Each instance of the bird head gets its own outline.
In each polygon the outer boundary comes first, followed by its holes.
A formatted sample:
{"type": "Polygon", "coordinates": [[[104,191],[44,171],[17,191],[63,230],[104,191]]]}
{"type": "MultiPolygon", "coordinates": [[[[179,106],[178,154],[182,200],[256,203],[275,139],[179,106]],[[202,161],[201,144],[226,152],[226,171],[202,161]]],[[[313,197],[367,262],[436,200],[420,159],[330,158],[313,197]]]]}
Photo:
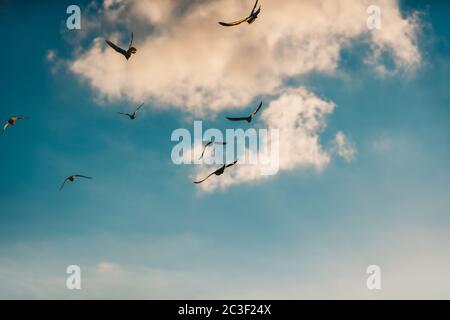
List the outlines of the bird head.
{"type": "Polygon", "coordinates": [[[135,47],[130,47],[128,50],[129,53],[134,54],[138,51],[137,50],[135,47]]]}

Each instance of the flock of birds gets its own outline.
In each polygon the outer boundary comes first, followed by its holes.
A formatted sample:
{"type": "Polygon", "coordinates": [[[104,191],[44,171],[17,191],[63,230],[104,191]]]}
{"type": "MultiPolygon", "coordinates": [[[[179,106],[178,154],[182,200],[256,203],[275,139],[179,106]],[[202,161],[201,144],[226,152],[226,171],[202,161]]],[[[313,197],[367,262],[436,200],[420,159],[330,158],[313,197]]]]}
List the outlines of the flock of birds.
{"type": "MultiPolygon", "coordinates": [[[[219,22],[220,25],[228,27],[232,26],[236,26],[245,22],[250,24],[254,22],[261,11],[261,6],[259,6],[257,10],[258,0],[256,0],[253,8],[249,16],[240,20],[232,22],[219,22]]],[[[131,39],[127,50],[120,47],[109,40],[104,40],[108,45],[117,52],[121,54],[128,60],[130,59],[132,55],[137,53],[137,49],[133,45],[134,35],[132,31],[131,35],[131,39]]],[[[195,184],[199,184],[205,181],[213,175],[219,176],[223,174],[227,168],[233,166],[237,163],[237,159],[231,163],[225,164],[211,173],[203,179],[198,181],[194,181],[195,184]]],[[[257,108],[248,116],[244,117],[225,117],[231,121],[245,121],[249,123],[251,122],[263,105],[262,100],[257,108]]],[[[2,135],[6,133],[9,126],[13,127],[18,120],[25,120],[30,118],[23,116],[12,116],[4,125],[2,132],[2,135]]],[[[58,191],[62,191],[67,182],[73,182],[80,178],[87,179],[94,179],[91,177],[79,174],[68,176],[64,181],[58,191]]],[[[136,120],[138,111],[143,107],[144,103],[142,103],[135,109],[133,113],[117,112],[118,114],[126,116],[131,120],[136,120]]],[[[227,142],[209,141],[204,145],[202,153],[199,159],[202,159],[207,148],[215,144],[225,145],[227,142]]]]}

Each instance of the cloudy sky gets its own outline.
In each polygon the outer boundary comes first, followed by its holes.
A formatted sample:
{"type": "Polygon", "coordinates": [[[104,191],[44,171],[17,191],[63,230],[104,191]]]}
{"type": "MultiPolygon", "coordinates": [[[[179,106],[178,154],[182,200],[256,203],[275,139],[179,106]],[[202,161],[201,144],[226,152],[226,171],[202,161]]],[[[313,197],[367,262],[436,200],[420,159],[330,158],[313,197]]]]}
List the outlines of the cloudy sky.
{"type": "Polygon", "coordinates": [[[448,75],[450,70],[449,5],[446,1],[343,0],[337,1],[261,0],[262,11],[256,22],[226,29],[216,22],[237,20],[250,12],[253,1],[227,0],[181,2],[173,0],[78,0],[81,11],[81,30],[66,29],[68,1],[32,3],[0,2],[0,34],[11,50],[1,61],[0,121],[18,113],[32,118],[11,128],[0,138],[2,153],[0,171],[0,298],[9,298],[347,298],[450,298],[450,249],[449,108],[448,75]],[[175,165],[171,159],[173,130],[184,128],[193,132],[194,120],[202,120],[203,129],[277,129],[279,133],[278,174],[261,176],[261,165],[239,165],[199,186],[191,182],[206,175],[218,165],[175,165]],[[78,264],[82,271],[82,291],[66,290],[66,266],[78,264]],[[136,53],[128,62],[104,43],[106,37],[126,48],[133,30],[136,53]],[[366,289],[366,267],[375,264],[382,270],[382,291],[371,291],[366,289]],[[262,99],[264,106],[252,124],[230,122],[224,117],[249,114],[262,99]],[[380,29],[368,29],[368,6],[377,5],[381,11],[380,29]],[[57,191],[64,178],[78,172],[95,178],[67,185],[63,193],[57,191]],[[146,106],[133,123],[115,112],[130,112],[143,101],[146,106]]]}

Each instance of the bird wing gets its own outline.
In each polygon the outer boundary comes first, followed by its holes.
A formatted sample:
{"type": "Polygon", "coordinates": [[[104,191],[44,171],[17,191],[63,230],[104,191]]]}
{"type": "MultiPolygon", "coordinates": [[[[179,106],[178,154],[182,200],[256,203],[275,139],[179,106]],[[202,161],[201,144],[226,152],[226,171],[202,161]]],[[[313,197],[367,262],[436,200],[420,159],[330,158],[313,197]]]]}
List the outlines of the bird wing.
{"type": "Polygon", "coordinates": [[[117,52],[123,54],[121,55],[126,55],[127,51],[126,51],[120,47],[116,45],[110,41],[109,40],[105,40],[106,43],[117,52]]]}
{"type": "Polygon", "coordinates": [[[134,35],[132,31],[131,36],[131,38],[129,46],[129,48],[131,48],[133,43],[134,35]]]}
{"type": "Polygon", "coordinates": [[[59,190],[60,191],[64,188],[65,184],[69,178],[66,178],[62,184],[59,190]]]}
{"type": "Polygon", "coordinates": [[[214,175],[217,170],[211,173],[206,177],[203,179],[199,181],[194,181],[195,184],[199,184],[203,182],[213,175],[214,175]]]}
{"type": "MultiPolygon", "coordinates": [[[[256,0],[255,4],[251,12],[250,16],[251,16],[256,12],[254,12],[257,6],[258,2],[258,0],[256,0]]],[[[260,7],[258,10],[258,14],[260,9],[260,7]]]]}
{"type": "Polygon", "coordinates": [[[210,145],[208,144],[206,144],[203,149],[202,153],[199,159],[199,160],[203,158],[205,152],[207,147],[210,145]]]}
{"type": "Polygon", "coordinates": [[[225,117],[229,120],[234,121],[241,121],[246,120],[249,118],[247,117],[235,117],[237,118],[233,117],[225,117]]]}
{"type": "Polygon", "coordinates": [[[31,119],[29,117],[19,116],[18,115],[16,120],[22,120],[31,119]]]}
{"type": "Polygon", "coordinates": [[[235,161],[227,165],[226,164],[226,168],[230,167],[236,164],[237,162],[237,160],[235,160],[235,161]]]}
{"type": "Polygon", "coordinates": [[[231,22],[219,22],[220,25],[225,26],[235,26],[247,21],[248,19],[248,17],[245,18],[237,21],[231,22]]]}
{"type": "Polygon", "coordinates": [[[82,175],[75,175],[75,177],[79,177],[87,179],[92,179],[94,178],[82,175]]]}
{"type": "Polygon", "coordinates": [[[255,18],[256,19],[259,14],[261,10],[261,6],[259,6],[258,10],[254,12],[251,16],[255,18]]]}
{"type": "Polygon", "coordinates": [[[136,108],[135,113],[140,109],[141,109],[144,104],[143,102],[141,105],[140,105],[136,108]]]}
{"type": "Polygon", "coordinates": [[[2,135],[4,133],[9,125],[9,122],[6,122],[3,128],[2,135]]]}
{"type": "Polygon", "coordinates": [[[127,113],[119,112],[117,112],[118,114],[125,115],[130,117],[131,115],[127,113]]]}
{"type": "Polygon", "coordinates": [[[257,112],[261,109],[263,101],[262,103],[262,100],[256,110],[252,113],[252,116],[256,115],[257,112]]]}
{"type": "Polygon", "coordinates": [[[216,141],[213,143],[218,144],[224,145],[228,143],[224,142],[216,142],[216,141]]]}

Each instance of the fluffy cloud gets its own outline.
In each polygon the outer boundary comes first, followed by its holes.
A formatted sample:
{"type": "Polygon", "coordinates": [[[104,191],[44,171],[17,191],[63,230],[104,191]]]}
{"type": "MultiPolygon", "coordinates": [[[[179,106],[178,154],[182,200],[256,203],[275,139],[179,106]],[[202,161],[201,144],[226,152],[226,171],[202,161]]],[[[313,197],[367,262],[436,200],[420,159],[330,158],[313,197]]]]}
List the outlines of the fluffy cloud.
{"type": "MultiPolygon", "coordinates": [[[[279,153],[270,156],[271,152],[262,152],[258,164],[240,164],[229,169],[220,179],[213,177],[201,184],[200,188],[205,191],[210,191],[220,188],[225,188],[231,185],[263,179],[271,176],[263,173],[273,160],[279,170],[291,170],[298,167],[308,167],[320,171],[326,167],[330,161],[330,152],[324,149],[318,137],[326,125],[326,117],[333,112],[335,105],[316,96],[305,88],[287,89],[287,90],[269,104],[260,115],[265,128],[269,130],[277,129],[279,133],[278,145],[279,153]]],[[[200,179],[208,174],[211,168],[200,167],[196,179],[200,179]]],[[[268,148],[274,146],[270,133],[267,139],[259,142],[268,148]]],[[[246,149],[247,155],[255,150],[246,149]]],[[[242,154],[237,158],[243,158],[242,154]]]]}
{"type": "MultiPolygon", "coordinates": [[[[128,61],[105,45],[103,38],[95,38],[89,48],[69,62],[69,69],[90,85],[99,97],[111,100],[127,99],[136,102],[151,100],[153,106],[161,108],[174,107],[195,116],[212,115],[227,109],[243,108],[261,96],[271,101],[261,114],[261,122],[269,129],[279,129],[279,170],[290,170],[304,166],[321,172],[327,165],[334,153],[350,162],[357,153],[353,145],[341,131],[337,133],[330,149],[326,150],[320,142],[320,134],[326,126],[325,119],[334,110],[334,103],[320,98],[304,88],[290,88],[290,80],[315,72],[334,74],[338,71],[341,51],[363,41],[371,50],[370,54],[360,58],[378,73],[388,75],[398,70],[409,70],[419,66],[421,58],[416,43],[419,23],[415,12],[408,16],[402,16],[397,0],[345,0],[337,1],[315,0],[304,1],[290,0],[281,1],[269,0],[261,1],[262,9],[260,16],[252,25],[244,24],[237,27],[225,28],[216,23],[222,20],[234,20],[248,14],[254,2],[236,0],[194,1],[187,4],[180,1],[104,0],[103,5],[97,8],[98,16],[111,31],[103,35],[124,46],[129,43],[129,30],[134,30],[137,53],[128,61]],[[377,5],[381,11],[381,29],[369,30],[367,24],[369,5],[377,5]],[[386,66],[386,56],[390,57],[386,66]]],[[[204,190],[209,191],[239,183],[258,181],[268,176],[261,175],[262,165],[247,165],[240,163],[219,179],[212,178],[199,187],[204,190]]],[[[195,171],[195,179],[208,175],[211,169],[204,166],[195,171]]],[[[245,155],[255,155],[255,150],[245,149],[245,155]]],[[[262,155],[260,161],[266,163],[272,160],[262,155]]],[[[272,145],[269,137],[259,143],[272,145]]]]}
{"type": "MultiPolygon", "coordinates": [[[[137,52],[128,62],[105,45],[103,38],[96,38],[91,47],[71,61],[69,69],[91,85],[100,96],[110,99],[129,99],[135,101],[150,99],[160,106],[173,106],[195,114],[201,114],[208,110],[217,111],[227,108],[237,108],[248,104],[258,95],[273,94],[282,87],[289,78],[306,74],[312,71],[330,73],[337,71],[341,50],[352,45],[355,40],[367,41],[373,50],[373,55],[364,59],[375,66],[375,70],[386,70],[380,61],[383,53],[391,53],[396,66],[409,69],[420,63],[420,55],[416,46],[417,18],[414,14],[408,17],[402,17],[397,2],[392,0],[380,0],[304,1],[290,0],[282,1],[268,0],[262,1],[262,12],[254,24],[225,29],[216,23],[220,20],[233,20],[249,13],[253,3],[236,0],[195,1],[188,5],[176,0],[140,1],[105,0],[100,11],[106,23],[124,24],[135,31],[137,52]],[[370,4],[377,4],[381,9],[382,29],[371,31],[366,26],[367,15],[366,10],[370,4]]],[[[119,34],[105,34],[125,46],[128,42],[129,31],[119,34]]]]}

